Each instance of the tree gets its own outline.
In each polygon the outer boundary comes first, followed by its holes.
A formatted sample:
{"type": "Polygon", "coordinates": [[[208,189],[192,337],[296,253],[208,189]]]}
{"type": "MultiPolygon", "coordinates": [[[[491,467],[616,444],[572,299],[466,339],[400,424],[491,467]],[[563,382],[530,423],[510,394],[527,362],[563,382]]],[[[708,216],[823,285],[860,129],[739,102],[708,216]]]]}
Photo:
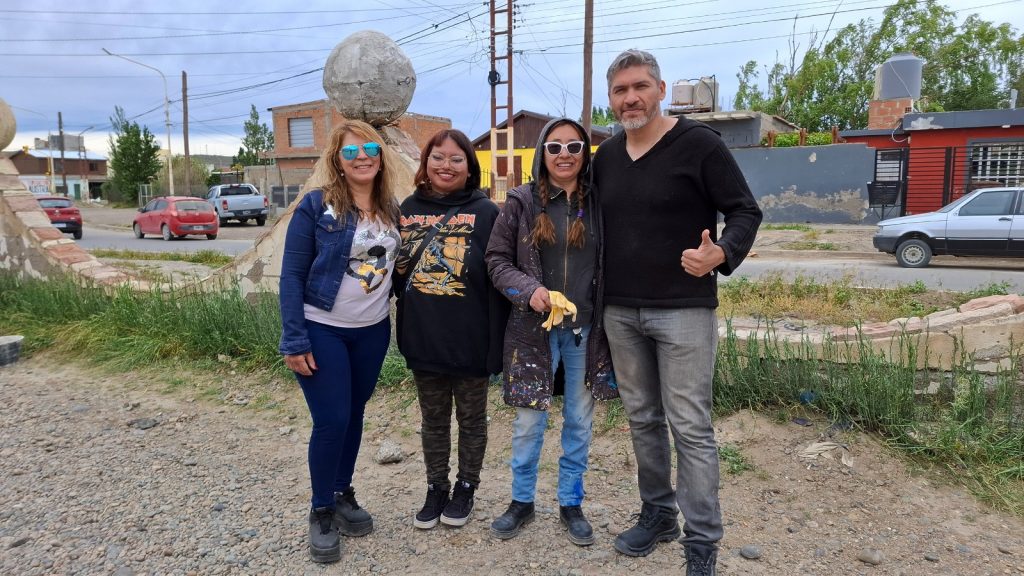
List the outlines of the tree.
{"type": "Polygon", "coordinates": [[[790,55],[792,64],[789,69],[778,63],[767,71],[767,89],[763,92],[757,84],[759,77],[756,62],[747,62],[736,76],[740,81],[735,106],[776,114],[812,131],[827,130],[833,125],[843,128],[864,128],[867,124],[867,103],[873,93],[874,69],[895,53],[912,52],[926,61],[922,74],[921,104],[932,110],[961,110],[995,108],[1004,105],[1010,88],[1020,82],[1024,58],[1024,37],[1007,24],[995,25],[972,14],[958,27],[955,13],[934,0],[901,0],[886,9],[880,24],[866,19],[840,29],[830,42],[816,46],[813,39],[797,67],[795,49],[790,55]]]}
{"type": "Polygon", "coordinates": [[[156,144],[153,134],[145,127],[140,127],[138,123],[129,121],[121,107],[115,106],[115,113],[110,119],[114,134],[109,137],[109,166],[112,172],[111,181],[123,200],[137,201],[139,184],[149,183],[161,170],[163,166],[159,159],[160,146],[156,144]]]}
{"type": "MultiPolygon", "coordinates": [[[[190,180],[192,184],[192,190],[184,190],[186,166],[184,155],[177,155],[172,158],[172,169],[176,186],[176,194],[183,196],[204,196],[207,190],[206,182],[209,178],[210,173],[205,164],[195,157],[190,157],[191,167],[190,180]]],[[[169,192],[166,170],[162,170],[157,177],[155,185],[162,193],[169,192]]]]}
{"type": "Polygon", "coordinates": [[[592,125],[601,126],[609,126],[617,122],[610,107],[592,106],[592,116],[591,121],[592,125]]]}
{"type": "Polygon", "coordinates": [[[264,123],[259,123],[259,114],[255,105],[251,105],[250,117],[244,124],[245,135],[238,153],[232,160],[232,164],[238,164],[243,166],[262,165],[267,165],[272,163],[271,159],[266,154],[274,148],[274,135],[271,129],[264,123]]]}

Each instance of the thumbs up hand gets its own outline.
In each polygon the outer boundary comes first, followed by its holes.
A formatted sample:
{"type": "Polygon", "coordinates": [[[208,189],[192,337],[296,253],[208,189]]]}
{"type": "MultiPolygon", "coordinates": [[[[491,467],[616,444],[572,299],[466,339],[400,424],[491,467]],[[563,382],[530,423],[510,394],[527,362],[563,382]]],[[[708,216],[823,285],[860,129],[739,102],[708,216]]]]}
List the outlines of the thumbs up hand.
{"type": "Polygon", "coordinates": [[[711,241],[709,229],[704,229],[701,236],[701,244],[695,249],[687,249],[682,252],[681,264],[686,272],[696,277],[705,276],[725,261],[725,254],[723,249],[711,241]]]}

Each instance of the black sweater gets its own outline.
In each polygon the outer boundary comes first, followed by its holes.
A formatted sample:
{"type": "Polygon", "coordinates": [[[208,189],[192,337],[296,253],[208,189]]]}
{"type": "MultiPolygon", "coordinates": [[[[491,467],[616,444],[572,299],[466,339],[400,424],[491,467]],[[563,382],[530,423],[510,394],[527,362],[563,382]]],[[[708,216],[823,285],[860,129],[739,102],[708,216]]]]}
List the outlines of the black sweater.
{"type": "Polygon", "coordinates": [[[401,225],[402,247],[396,261],[394,282],[400,289],[396,319],[398,346],[410,369],[464,376],[483,376],[500,373],[503,336],[509,308],[508,301],[493,288],[484,260],[485,250],[499,209],[481,190],[464,190],[442,197],[431,197],[417,191],[401,204],[401,225]],[[452,205],[460,205],[460,210],[433,238],[416,263],[410,264],[410,256],[416,252],[427,230],[444,216],[452,205]]]}
{"type": "Polygon", "coordinates": [[[605,304],[635,307],[718,307],[716,273],[700,278],[690,276],[681,266],[682,251],[700,246],[702,230],[709,229],[713,241],[725,251],[726,261],[715,270],[727,275],[737,268],[752,246],[762,215],[733,157],[716,132],[700,122],[682,118],[643,156],[633,162],[626,150],[626,135],[624,131],[602,143],[594,158],[594,178],[605,217],[605,304]],[[718,212],[724,215],[725,227],[719,239],[716,226],[718,212]]]}

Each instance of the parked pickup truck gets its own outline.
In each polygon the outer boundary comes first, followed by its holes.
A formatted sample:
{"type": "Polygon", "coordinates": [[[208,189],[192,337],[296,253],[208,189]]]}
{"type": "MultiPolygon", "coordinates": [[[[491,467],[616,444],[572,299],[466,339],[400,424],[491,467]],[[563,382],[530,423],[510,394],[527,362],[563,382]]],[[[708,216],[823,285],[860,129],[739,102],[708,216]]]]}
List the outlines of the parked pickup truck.
{"type": "Polygon", "coordinates": [[[264,226],[269,212],[269,202],[266,196],[260,193],[254,185],[242,183],[240,184],[223,184],[210,187],[207,199],[213,206],[218,215],[220,225],[223,226],[228,220],[235,219],[242,223],[254,218],[258,226],[264,226]]]}

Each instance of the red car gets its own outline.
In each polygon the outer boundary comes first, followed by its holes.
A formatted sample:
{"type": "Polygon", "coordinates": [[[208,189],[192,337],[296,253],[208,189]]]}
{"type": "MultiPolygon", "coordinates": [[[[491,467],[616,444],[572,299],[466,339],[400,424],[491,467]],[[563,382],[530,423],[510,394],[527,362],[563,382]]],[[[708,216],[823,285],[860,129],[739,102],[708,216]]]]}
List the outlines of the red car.
{"type": "Polygon", "coordinates": [[[50,220],[52,225],[65,233],[71,233],[76,240],[82,238],[82,221],[81,214],[78,208],[74,206],[73,202],[68,198],[59,196],[45,196],[35,198],[40,206],[46,213],[50,220]]]}
{"type": "Polygon", "coordinates": [[[134,218],[133,229],[136,238],[142,238],[147,234],[160,234],[166,241],[191,235],[204,235],[211,240],[216,239],[219,228],[218,217],[213,207],[201,197],[156,197],[144,206],[134,218]]]}

